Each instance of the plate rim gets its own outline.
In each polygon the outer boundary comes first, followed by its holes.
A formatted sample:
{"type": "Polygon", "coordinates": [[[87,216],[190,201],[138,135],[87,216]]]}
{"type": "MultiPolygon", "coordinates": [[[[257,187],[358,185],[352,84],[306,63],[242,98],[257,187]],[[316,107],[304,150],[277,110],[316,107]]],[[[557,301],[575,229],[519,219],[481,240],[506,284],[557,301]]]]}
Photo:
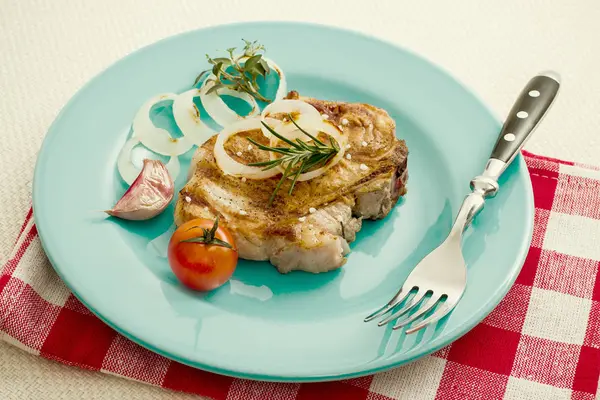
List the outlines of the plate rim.
{"type": "Polygon", "coordinates": [[[459,339],[471,330],[493,311],[506,295],[516,280],[524,264],[532,240],[535,210],[532,183],[523,155],[520,151],[512,164],[518,164],[517,174],[525,180],[526,194],[526,240],[519,249],[519,256],[515,260],[516,269],[513,277],[499,286],[496,297],[490,297],[492,305],[488,312],[479,313],[455,330],[453,335],[440,342],[425,352],[421,352],[408,359],[396,360],[380,366],[337,374],[327,374],[296,377],[284,375],[277,376],[261,373],[250,373],[217,367],[202,362],[187,360],[156,347],[136,337],[112,322],[84,300],[83,296],[76,291],[56,266],[51,255],[47,250],[47,242],[43,236],[44,225],[35,212],[42,201],[37,195],[41,172],[40,166],[45,155],[44,150],[52,139],[58,132],[55,127],[72,104],[76,103],[83,92],[105,73],[123,60],[134,57],[141,52],[160,43],[177,40],[177,38],[203,31],[219,28],[259,25],[284,26],[294,25],[299,27],[324,29],[347,35],[352,35],[383,43],[423,61],[449,78],[469,94],[492,116],[500,127],[501,120],[493,109],[483,99],[477,91],[467,85],[444,67],[425,56],[389,40],[363,31],[320,23],[301,21],[271,20],[254,20],[213,25],[185,31],[170,35],[144,45],[113,61],[93,75],[72,94],[49,126],[39,149],[34,170],[32,189],[33,217],[43,249],[53,268],[62,281],[76,298],[99,319],[124,337],[157,354],[194,368],[235,378],[272,382],[295,382],[300,383],[334,381],[360,377],[390,370],[413,362],[435,352],[459,339]]]}

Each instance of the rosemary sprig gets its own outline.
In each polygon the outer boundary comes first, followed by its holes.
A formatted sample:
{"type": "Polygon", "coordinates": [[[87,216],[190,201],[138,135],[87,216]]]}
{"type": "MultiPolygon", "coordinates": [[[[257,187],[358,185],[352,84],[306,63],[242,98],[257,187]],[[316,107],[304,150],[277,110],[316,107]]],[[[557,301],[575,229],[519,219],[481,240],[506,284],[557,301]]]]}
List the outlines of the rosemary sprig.
{"type": "Polygon", "coordinates": [[[221,246],[232,249],[232,246],[228,243],[215,237],[216,232],[218,228],[219,217],[218,214],[211,229],[202,228],[198,226],[193,226],[186,230],[188,231],[194,229],[201,228],[203,232],[201,236],[182,240],[179,242],[196,243],[202,243],[208,245],[216,245],[221,246]]]}
{"type": "MultiPolygon", "coordinates": [[[[221,57],[213,58],[206,54],[207,60],[212,66],[212,73],[215,75],[214,84],[206,93],[210,93],[225,88],[247,93],[261,101],[268,102],[271,101],[260,94],[257,80],[259,76],[265,77],[270,71],[268,64],[259,52],[264,52],[265,48],[256,41],[251,42],[244,39],[245,44],[242,55],[235,55],[235,47],[227,49],[228,57],[221,57]],[[248,58],[241,64],[243,58],[248,58]]],[[[199,74],[195,81],[194,86],[198,83],[204,74],[211,70],[206,70],[199,74]]]]}
{"type": "Polygon", "coordinates": [[[326,144],[303,129],[295,122],[291,115],[288,114],[288,117],[300,131],[308,137],[312,143],[303,141],[298,138],[294,141],[284,137],[278,133],[264,122],[261,122],[269,132],[290,147],[274,147],[261,144],[250,138],[247,139],[261,150],[282,154],[279,158],[263,162],[252,163],[247,165],[254,166],[261,166],[266,170],[280,166],[285,167],[283,174],[270,197],[267,206],[271,206],[277,193],[286,179],[292,177],[292,182],[287,194],[291,195],[299,176],[304,173],[324,165],[340,151],[339,147],[336,141],[330,137],[330,143],[326,144]]]}

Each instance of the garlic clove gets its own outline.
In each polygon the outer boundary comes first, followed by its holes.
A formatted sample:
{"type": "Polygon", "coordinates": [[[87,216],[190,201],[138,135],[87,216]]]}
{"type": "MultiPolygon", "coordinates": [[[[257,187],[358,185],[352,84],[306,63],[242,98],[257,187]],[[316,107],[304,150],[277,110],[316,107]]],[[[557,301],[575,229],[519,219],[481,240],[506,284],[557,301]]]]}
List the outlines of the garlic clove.
{"type": "Polygon", "coordinates": [[[128,220],[145,220],[153,218],[162,212],[169,204],[174,196],[174,184],[164,164],[158,160],[145,159],[141,172],[129,188],[112,209],[104,211],[108,214],[115,217],[128,220]]]}

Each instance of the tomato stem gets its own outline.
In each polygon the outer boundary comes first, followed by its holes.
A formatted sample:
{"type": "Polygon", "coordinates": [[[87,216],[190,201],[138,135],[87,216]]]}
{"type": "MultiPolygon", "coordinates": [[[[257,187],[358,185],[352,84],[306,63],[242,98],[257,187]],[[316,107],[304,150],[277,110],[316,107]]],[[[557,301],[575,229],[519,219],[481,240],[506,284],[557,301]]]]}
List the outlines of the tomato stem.
{"type": "MultiPolygon", "coordinates": [[[[232,249],[233,247],[228,243],[215,237],[218,228],[219,218],[220,218],[218,214],[211,229],[202,228],[203,234],[200,236],[183,240],[179,242],[196,243],[201,243],[207,245],[216,245],[232,249]]],[[[200,228],[197,226],[193,226],[188,229],[188,231],[193,229],[200,228]]]]}

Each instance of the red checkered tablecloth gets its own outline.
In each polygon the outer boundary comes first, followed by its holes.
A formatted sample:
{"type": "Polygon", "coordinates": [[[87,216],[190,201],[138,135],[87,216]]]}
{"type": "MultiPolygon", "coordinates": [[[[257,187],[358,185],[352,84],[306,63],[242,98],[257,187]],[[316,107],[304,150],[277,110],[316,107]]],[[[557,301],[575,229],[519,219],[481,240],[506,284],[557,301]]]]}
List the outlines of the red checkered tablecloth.
{"type": "Polygon", "coordinates": [[[191,368],[152,353],[118,334],[89,312],[66,288],[46,259],[30,211],[11,255],[0,276],[0,338],[28,352],[67,364],[117,375],[174,390],[189,392],[217,399],[342,399],[346,400],[387,399],[564,399],[593,400],[598,393],[600,365],[600,171],[596,168],[546,158],[524,153],[532,178],[535,200],[535,225],[531,248],[519,277],[505,298],[485,320],[459,340],[434,354],[402,367],[372,376],[337,382],[306,384],[284,384],[247,381],[216,375],[191,368]]]}

